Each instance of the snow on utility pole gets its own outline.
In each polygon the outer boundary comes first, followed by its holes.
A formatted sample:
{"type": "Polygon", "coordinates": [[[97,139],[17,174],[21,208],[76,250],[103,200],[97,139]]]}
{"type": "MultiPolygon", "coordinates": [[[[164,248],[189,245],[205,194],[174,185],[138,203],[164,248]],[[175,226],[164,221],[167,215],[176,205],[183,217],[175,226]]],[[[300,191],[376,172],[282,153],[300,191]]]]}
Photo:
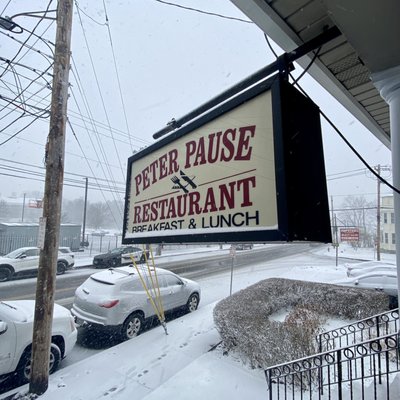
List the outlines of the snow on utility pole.
{"type": "Polygon", "coordinates": [[[60,223],[64,165],[66,120],[70,59],[70,50],[72,19],[73,0],[58,0],[57,13],[57,25],[53,77],[50,124],[45,158],[46,162],[46,174],[43,213],[44,241],[39,245],[41,248],[37,281],[32,350],[32,359],[29,392],[38,395],[43,394],[48,389],[49,362],[54,301],[60,223]]]}

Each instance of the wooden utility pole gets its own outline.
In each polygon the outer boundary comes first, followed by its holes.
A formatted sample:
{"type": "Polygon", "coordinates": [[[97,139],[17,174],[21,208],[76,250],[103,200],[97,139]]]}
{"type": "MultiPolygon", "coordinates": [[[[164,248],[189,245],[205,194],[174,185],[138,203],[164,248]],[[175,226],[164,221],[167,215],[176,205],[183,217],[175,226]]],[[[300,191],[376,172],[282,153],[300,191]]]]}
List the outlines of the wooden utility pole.
{"type": "Polygon", "coordinates": [[[49,363],[52,325],[59,238],[64,167],[65,139],[70,58],[70,51],[72,20],[73,0],[58,0],[57,13],[57,25],[53,77],[51,111],[49,132],[45,158],[46,164],[46,174],[43,213],[43,219],[45,224],[44,241],[41,245],[37,283],[32,348],[32,359],[29,392],[38,395],[44,394],[48,387],[49,363]]]}
{"type": "MultiPolygon", "coordinates": [[[[377,231],[376,236],[377,234],[376,247],[377,261],[380,261],[381,257],[380,245],[381,243],[381,231],[380,233],[381,227],[381,220],[380,193],[380,186],[381,182],[379,178],[377,178],[377,231]]],[[[381,172],[381,168],[380,164],[376,167],[378,175],[380,176],[381,172]]]]}
{"type": "Polygon", "coordinates": [[[83,218],[82,237],[81,246],[84,247],[85,247],[85,237],[86,221],[87,203],[88,185],[88,179],[86,176],[85,181],[85,192],[84,207],[83,218]]]}

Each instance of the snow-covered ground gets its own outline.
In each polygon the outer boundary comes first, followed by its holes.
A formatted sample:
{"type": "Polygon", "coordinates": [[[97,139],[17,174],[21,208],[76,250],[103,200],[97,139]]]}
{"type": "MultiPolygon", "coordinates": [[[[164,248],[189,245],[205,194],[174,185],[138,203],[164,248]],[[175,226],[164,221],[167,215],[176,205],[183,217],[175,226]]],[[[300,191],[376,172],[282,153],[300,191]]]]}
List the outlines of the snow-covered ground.
{"type": "MultiPolygon", "coordinates": [[[[160,326],[148,331],[136,338],[105,350],[93,356],[58,371],[50,377],[49,388],[45,394],[40,397],[41,400],[84,400],[111,399],[116,400],[149,399],[204,399],[211,400],[228,399],[232,400],[245,398],[256,399],[267,398],[267,388],[263,372],[258,370],[252,370],[231,355],[225,356],[218,348],[213,351],[208,351],[221,340],[213,322],[212,312],[216,302],[228,295],[230,286],[230,276],[229,272],[197,280],[202,285],[202,299],[199,310],[167,323],[168,336],[160,326]]],[[[280,277],[333,283],[346,277],[343,261],[336,267],[334,249],[325,246],[320,248],[315,255],[301,254],[242,268],[233,274],[233,290],[237,291],[262,279],[273,277],[280,277]],[[332,257],[317,257],[320,255],[332,257]]],[[[373,251],[355,250],[342,245],[338,254],[342,257],[370,260],[374,259],[373,251]]],[[[395,262],[395,256],[384,254],[381,259],[388,262],[395,262]]],[[[12,393],[0,395],[2,400],[12,393]]],[[[24,386],[19,392],[28,389],[24,386]]]]}

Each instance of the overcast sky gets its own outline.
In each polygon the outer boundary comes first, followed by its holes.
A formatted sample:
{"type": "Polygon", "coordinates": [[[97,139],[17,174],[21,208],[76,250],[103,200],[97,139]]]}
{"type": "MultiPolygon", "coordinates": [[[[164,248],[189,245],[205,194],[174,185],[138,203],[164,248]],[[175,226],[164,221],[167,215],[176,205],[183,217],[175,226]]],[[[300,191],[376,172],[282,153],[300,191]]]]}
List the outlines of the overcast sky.
{"type": "MultiPolygon", "coordinates": [[[[156,0],[98,1],[81,0],[74,7],[72,42],[72,62],[68,114],[72,127],[67,126],[64,197],[71,199],[84,196],[84,177],[90,177],[89,201],[122,200],[125,186],[126,162],[132,152],[154,142],[151,135],[173,118],[178,118],[276,59],[268,47],[263,34],[257,26],[232,18],[248,19],[230,1],[206,2],[199,0],[176,0],[177,4],[233,18],[218,17],[168,5],[156,0]],[[94,190],[93,186],[102,185],[103,191],[94,190]]],[[[47,74],[41,75],[50,65],[47,57],[37,51],[50,55],[52,45],[41,39],[55,41],[54,22],[20,15],[13,20],[31,31],[38,24],[33,36],[26,32],[19,34],[0,31],[0,114],[0,192],[3,197],[32,191],[43,192],[44,148],[48,132],[48,120],[46,112],[40,111],[49,106],[50,90],[45,85],[52,80],[47,74]],[[25,103],[25,116],[21,119],[21,103],[25,103]],[[14,60],[11,68],[3,59],[14,60]],[[30,49],[24,47],[18,52],[25,40],[30,49]],[[25,178],[11,177],[7,175],[17,175],[25,178]]],[[[329,196],[333,197],[335,206],[339,205],[347,195],[364,195],[369,201],[376,198],[376,181],[334,131],[323,122],[323,135],[329,196]]],[[[303,76],[300,83],[314,101],[335,123],[372,167],[378,164],[390,165],[390,151],[382,144],[320,86],[307,76],[303,76]]],[[[48,1],[33,1],[11,0],[2,2],[1,17],[46,9],[48,1]]],[[[56,9],[56,0],[52,1],[48,9],[56,9]]],[[[302,69],[296,68],[294,75],[299,75],[302,69]]],[[[382,187],[382,193],[390,193],[389,189],[382,187]]],[[[384,176],[390,179],[390,170],[384,176]]]]}

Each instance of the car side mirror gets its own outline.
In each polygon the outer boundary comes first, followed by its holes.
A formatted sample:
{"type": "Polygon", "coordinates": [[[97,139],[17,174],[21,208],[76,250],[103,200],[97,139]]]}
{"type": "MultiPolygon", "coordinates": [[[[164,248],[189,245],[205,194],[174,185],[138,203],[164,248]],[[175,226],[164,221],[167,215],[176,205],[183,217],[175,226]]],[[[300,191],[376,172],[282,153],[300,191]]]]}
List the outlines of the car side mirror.
{"type": "Polygon", "coordinates": [[[8,326],[6,322],[2,321],[0,321],[0,335],[4,333],[8,330],[8,326]]]}
{"type": "Polygon", "coordinates": [[[357,279],[354,284],[357,285],[359,284],[359,281],[357,279]]]}
{"type": "Polygon", "coordinates": [[[23,259],[27,257],[26,254],[22,254],[17,258],[22,259],[23,259]]]}

